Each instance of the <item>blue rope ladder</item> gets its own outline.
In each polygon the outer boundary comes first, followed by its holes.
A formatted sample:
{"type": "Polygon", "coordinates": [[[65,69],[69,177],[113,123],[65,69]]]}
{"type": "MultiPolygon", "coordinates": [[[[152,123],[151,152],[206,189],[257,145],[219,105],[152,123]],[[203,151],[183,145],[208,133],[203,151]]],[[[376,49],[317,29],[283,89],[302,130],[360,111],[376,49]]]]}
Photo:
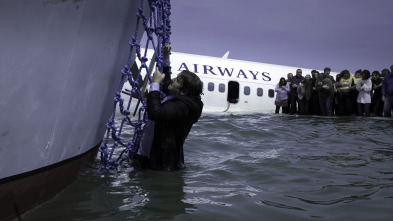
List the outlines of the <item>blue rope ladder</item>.
{"type": "Polygon", "coordinates": [[[149,68],[146,64],[149,59],[147,57],[147,50],[151,43],[155,53],[153,56],[160,71],[162,72],[164,62],[163,51],[166,44],[170,44],[170,40],[171,28],[169,19],[171,6],[170,5],[170,0],[147,0],[149,5],[149,14],[147,17],[143,11],[145,0],[141,0],[141,3],[137,13],[137,22],[135,32],[129,44],[131,46],[127,63],[121,71],[122,75],[119,87],[114,98],[113,111],[111,117],[106,125],[107,127],[106,135],[99,149],[101,156],[101,161],[98,173],[104,169],[106,172],[115,169],[125,161],[131,160],[138,149],[142,133],[142,126],[147,122],[146,103],[143,98],[143,91],[140,90],[141,74],[142,70],[146,71],[145,81],[147,80],[151,83],[152,80],[150,75],[149,68]],[[121,135],[125,122],[134,127],[134,134],[130,142],[126,143],[126,141],[121,139],[121,135]],[[132,121],[130,117],[130,108],[133,98],[137,98],[142,104],[138,111],[137,121],[132,121]],[[126,79],[131,84],[130,98],[126,108],[124,106],[124,99],[121,98],[121,91],[126,79]],[[147,39],[144,50],[143,55],[141,53],[141,45],[138,41],[137,38],[141,22],[147,35],[147,39]],[[134,68],[130,68],[131,63],[135,54],[141,65],[137,69],[138,73],[133,73],[134,68]],[[120,113],[123,115],[119,128],[116,127],[115,119],[117,106],[119,106],[120,113]],[[116,148],[121,146],[124,148],[116,158],[113,154],[116,148]],[[114,140],[111,148],[108,147],[110,139],[114,140]]]}

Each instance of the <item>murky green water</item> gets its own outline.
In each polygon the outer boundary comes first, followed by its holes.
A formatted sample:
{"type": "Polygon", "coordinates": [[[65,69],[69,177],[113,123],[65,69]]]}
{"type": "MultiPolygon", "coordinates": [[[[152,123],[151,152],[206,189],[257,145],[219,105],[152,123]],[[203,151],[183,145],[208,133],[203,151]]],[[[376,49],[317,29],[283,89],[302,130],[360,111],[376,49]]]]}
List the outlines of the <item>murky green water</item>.
{"type": "Polygon", "coordinates": [[[185,159],[188,169],[178,172],[136,171],[131,168],[123,168],[116,173],[112,173],[104,177],[95,176],[99,163],[99,159],[70,186],[53,199],[30,211],[23,216],[23,220],[209,220],[381,220],[385,221],[393,220],[393,120],[378,118],[331,118],[307,116],[303,117],[263,114],[250,115],[204,114],[191,132],[185,146],[185,159]]]}

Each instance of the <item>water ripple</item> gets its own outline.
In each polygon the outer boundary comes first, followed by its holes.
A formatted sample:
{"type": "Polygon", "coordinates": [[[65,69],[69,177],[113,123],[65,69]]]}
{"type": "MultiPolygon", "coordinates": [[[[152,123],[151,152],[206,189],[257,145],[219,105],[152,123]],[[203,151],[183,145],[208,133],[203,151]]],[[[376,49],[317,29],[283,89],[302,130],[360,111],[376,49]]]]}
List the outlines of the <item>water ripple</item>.
{"type": "MultiPolygon", "coordinates": [[[[350,117],[346,118],[334,117],[299,116],[264,114],[223,114],[204,114],[193,127],[184,145],[186,169],[178,172],[140,171],[124,165],[118,171],[102,176],[95,175],[99,162],[56,198],[27,215],[25,220],[43,220],[53,214],[50,220],[62,213],[67,220],[257,220],[353,220],[359,221],[378,220],[384,221],[393,219],[392,207],[393,203],[393,146],[391,137],[393,125],[393,120],[389,119],[350,117]]],[[[131,136],[133,132],[131,128],[125,127],[126,136],[131,136]]]]}

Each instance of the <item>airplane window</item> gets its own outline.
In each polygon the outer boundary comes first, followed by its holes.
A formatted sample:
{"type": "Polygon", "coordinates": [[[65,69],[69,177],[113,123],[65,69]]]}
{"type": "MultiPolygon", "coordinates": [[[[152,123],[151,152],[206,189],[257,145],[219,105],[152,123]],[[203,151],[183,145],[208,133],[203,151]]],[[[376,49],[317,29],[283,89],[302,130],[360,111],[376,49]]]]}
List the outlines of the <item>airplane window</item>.
{"type": "Polygon", "coordinates": [[[268,95],[270,98],[274,98],[274,95],[275,93],[273,89],[269,89],[268,94],[268,95]]]}
{"type": "Polygon", "coordinates": [[[250,87],[246,86],[244,88],[244,94],[246,95],[250,95],[250,87]]]}
{"type": "Polygon", "coordinates": [[[213,82],[209,82],[208,85],[208,91],[214,91],[214,83],[213,82]]]}
{"type": "Polygon", "coordinates": [[[219,90],[218,88],[219,92],[224,93],[225,91],[225,84],[221,83],[219,85],[219,90]]]}
{"type": "Polygon", "coordinates": [[[263,97],[263,89],[261,88],[257,88],[257,96],[261,97],[262,95],[263,97]]]}

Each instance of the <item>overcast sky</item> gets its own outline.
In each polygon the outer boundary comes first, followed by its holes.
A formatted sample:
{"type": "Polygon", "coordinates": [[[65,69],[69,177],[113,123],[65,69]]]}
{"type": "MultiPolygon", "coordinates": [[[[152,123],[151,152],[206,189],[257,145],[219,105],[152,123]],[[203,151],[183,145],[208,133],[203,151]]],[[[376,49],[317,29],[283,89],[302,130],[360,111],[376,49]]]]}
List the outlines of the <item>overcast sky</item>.
{"type": "Polygon", "coordinates": [[[332,71],[339,72],[346,68],[353,73],[358,69],[381,70],[393,64],[393,0],[171,0],[172,10],[171,18],[172,30],[171,40],[173,51],[187,53],[222,57],[228,49],[230,53],[229,58],[234,59],[315,69],[322,69],[326,66],[332,67],[332,71]]]}

